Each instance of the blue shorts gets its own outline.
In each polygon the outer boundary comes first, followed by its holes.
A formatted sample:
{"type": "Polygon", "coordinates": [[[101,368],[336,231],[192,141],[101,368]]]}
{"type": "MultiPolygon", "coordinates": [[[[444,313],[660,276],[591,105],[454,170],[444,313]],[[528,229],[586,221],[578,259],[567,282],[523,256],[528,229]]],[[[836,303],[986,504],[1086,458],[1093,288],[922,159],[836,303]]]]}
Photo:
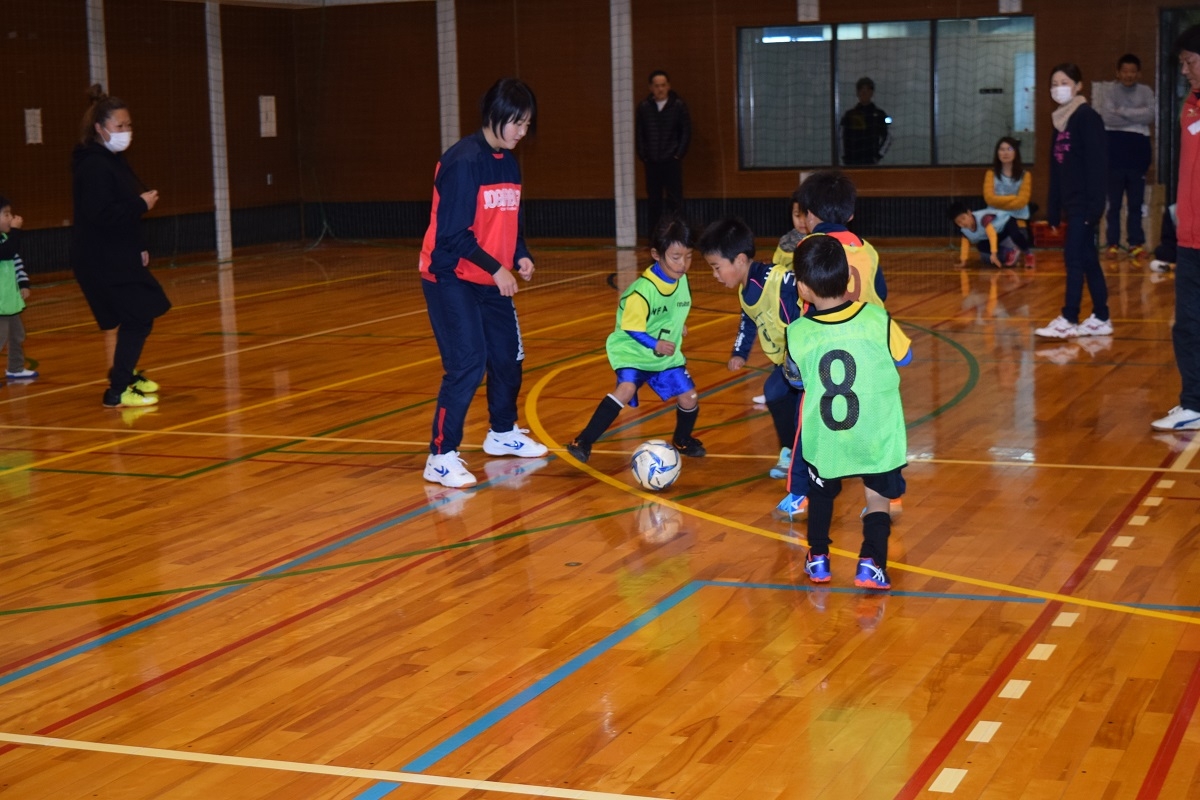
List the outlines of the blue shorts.
{"type": "Polygon", "coordinates": [[[649,371],[632,368],[620,368],[615,371],[618,385],[622,383],[634,383],[635,391],[629,404],[632,408],[638,406],[637,390],[644,384],[649,386],[661,399],[665,401],[695,389],[695,385],[685,367],[681,366],[657,372],[649,371]]]}

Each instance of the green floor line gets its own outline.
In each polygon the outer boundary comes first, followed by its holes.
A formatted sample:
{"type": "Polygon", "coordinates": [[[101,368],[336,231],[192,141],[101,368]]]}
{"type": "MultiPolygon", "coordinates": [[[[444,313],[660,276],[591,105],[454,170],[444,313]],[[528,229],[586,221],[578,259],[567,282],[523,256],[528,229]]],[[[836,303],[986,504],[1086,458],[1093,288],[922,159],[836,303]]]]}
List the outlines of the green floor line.
{"type": "MultiPolygon", "coordinates": [[[[511,539],[554,530],[573,525],[583,524],[638,511],[647,504],[643,503],[634,506],[484,538],[335,564],[198,585],[34,607],[0,610],[0,617],[152,598],[198,591],[209,591],[234,586],[265,582],[370,565],[430,554],[501,542],[511,539]]],[[[711,494],[761,479],[761,476],[753,476],[722,485],[709,487],[689,493],[674,496],[673,500],[684,500],[711,494]]]]}

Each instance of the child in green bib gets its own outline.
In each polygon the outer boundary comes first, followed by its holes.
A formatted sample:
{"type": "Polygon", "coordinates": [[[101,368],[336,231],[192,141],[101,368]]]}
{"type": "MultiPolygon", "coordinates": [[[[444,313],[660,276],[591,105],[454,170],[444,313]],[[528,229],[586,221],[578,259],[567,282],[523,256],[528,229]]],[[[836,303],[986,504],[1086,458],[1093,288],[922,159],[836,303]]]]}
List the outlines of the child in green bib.
{"type": "Polygon", "coordinates": [[[6,198],[0,196],[0,349],[4,349],[7,343],[7,362],[6,377],[10,380],[30,380],[38,377],[38,372],[26,367],[23,345],[25,334],[21,313],[30,294],[30,282],[17,248],[16,231],[23,226],[22,217],[13,215],[10,203],[6,198]]]}
{"type": "Polygon", "coordinates": [[[832,236],[811,236],[796,249],[794,265],[800,298],[810,304],[804,315],[787,327],[788,376],[799,375],[807,391],[802,410],[801,440],[808,473],[808,539],[810,547],[804,570],[812,582],[823,583],[832,579],[829,565],[830,531],[835,499],[845,478],[858,476],[863,481],[867,506],[862,516],[863,538],[854,585],[874,589],[892,588],[886,570],[891,521],[888,502],[903,495],[906,486],[901,471],[906,465],[906,432],[897,367],[911,362],[911,342],[881,306],[848,298],[850,273],[844,247],[832,236]]]}
{"type": "Polygon", "coordinates": [[[684,220],[668,217],[663,219],[652,237],[651,252],[656,261],[624,291],[619,302],[614,329],[605,343],[610,365],[616,374],[617,388],[600,402],[587,425],[565,448],[571,455],[583,463],[590,458],[592,446],[616,419],[626,405],[637,407],[637,391],[643,384],[648,385],[663,401],[677,398],[676,425],[672,443],[681,454],[698,458],[707,454],[702,442],[691,435],[698,415],[698,396],[681,348],[691,301],[687,272],[691,265],[694,234],[684,220]]]}

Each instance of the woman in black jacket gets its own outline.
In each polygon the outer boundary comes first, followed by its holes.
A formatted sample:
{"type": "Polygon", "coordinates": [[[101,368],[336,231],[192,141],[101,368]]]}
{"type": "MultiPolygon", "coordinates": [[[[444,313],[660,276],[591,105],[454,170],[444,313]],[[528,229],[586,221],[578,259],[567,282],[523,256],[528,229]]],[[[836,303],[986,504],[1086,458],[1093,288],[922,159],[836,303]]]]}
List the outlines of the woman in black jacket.
{"type": "Polygon", "coordinates": [[[145,189],[121,153],[129,146],[132,136],[132,120],[124,101],[104,94],[99,84],[91,86],[92,103],[83,119],[80,140],[72,155],[74,214],[71,261],[73,271],[99,327],[105,331],[110,384],[103,396],[103,406],[111,408],[147,406],[157,403],[157,385],[135,370],[154,320],[170,309],[170,303],[158,280],[148,271],[149,256],[141,237],[141,216],[156,205],[159,192],[145,189]]]}
{"type": "Polygon", "coordinates": [[[1105,208],[1108,164],[1107,141],[1103,120],[1079,93],[1082,88],[1082,73],[1075,64],[1066,63],[1055,66],[1051,72],[1051,94],[1058,107],[1053,113],[1054,135],[1051,142],[1049,191],[1047,217],[1051,227],[1057,227],[1065,215],[1067,223],[1064,250],[1067,278],[1064,306],[1060,315],[1046,326],[1035,330],[1036,336],[1062,339],[1075,337],[1112,335],[1113,331],[1108,307],[1106,282],[1096,247],[1096,232],[1105,208]],[[1083,323],[1079,320],[1084,282],[1092,298],[1093,312],[1083,323]]]}

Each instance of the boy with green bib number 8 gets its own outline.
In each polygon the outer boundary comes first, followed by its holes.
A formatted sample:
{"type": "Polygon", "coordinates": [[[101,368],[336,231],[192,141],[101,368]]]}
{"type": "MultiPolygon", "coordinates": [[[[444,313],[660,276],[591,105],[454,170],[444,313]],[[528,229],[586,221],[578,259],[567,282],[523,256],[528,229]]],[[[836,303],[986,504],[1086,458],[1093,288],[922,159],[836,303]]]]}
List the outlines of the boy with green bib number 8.
{"type": "Polygon", "coordinates": [[[844,478],[857,477],[863,480],[867,506],[862,516],[863,538],[854,585],[874,589],[892,588],[886,570],[891,521],[889,502],[905,492],[906,434],[897,367],[911,363],[911,342],[881,306],[848,299],[849,267],[842,243],[829,236],[811,236],[796,249],[794,265],[800,297],[811,305],[805,314],[787,327],[788,379],[802,378],[806,391],[802,411],[801,438],[809,477],[808,538],[810,548],[804,570],[813,583],[830,581],[829,553],[833,502],[844,478]]]}

